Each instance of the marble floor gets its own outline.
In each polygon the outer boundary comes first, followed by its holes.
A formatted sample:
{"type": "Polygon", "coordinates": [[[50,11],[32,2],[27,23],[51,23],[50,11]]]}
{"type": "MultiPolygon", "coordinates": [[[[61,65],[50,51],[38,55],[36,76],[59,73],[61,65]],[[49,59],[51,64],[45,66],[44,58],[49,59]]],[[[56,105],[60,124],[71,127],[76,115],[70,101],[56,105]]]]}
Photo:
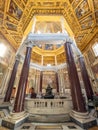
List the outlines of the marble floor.
{"type": "MultiPolygon", "coordinates": [[[[84,130],[72,122],[68,122],[70,123],[57,123],[59,124],[53,123],[25,123],[20,126],[20,127],[13,129],[16,130],[84,130]]],[[[88,129],[85,130],[98,130],[98,126],[95,126],[95,127],[88,129]]],[[[6,128],[5,128],[1,126],[0,126],[0,130],[11,130],[6,128]]],[[[2,112],[1,114],[2,116],[2,118],[0,118],[0,125],[1,125],[2,119],[5,115],[4,116],[2,112]]],[[[4,112],[7,116],[8,112],[7,114],[6,109],[4,112]]],[[[97,119],[97,123],[98,125],[98,121],[97,119]]]]}
{"type": "MultiPolygon", "coordinates": [[[[52,123],[54,124],[50,123],[45,124],[47,123],[25,123],[23,124],[19,127],[14,130],[84,130],[75,124],[73,123],[62,123],[56,124],[52,123]]],[[[98,126],[88,129],[85,130],[98,130],[98,126]]],[[[3,127],[0,127],[0,130],[11,130],[3,127]]]]}

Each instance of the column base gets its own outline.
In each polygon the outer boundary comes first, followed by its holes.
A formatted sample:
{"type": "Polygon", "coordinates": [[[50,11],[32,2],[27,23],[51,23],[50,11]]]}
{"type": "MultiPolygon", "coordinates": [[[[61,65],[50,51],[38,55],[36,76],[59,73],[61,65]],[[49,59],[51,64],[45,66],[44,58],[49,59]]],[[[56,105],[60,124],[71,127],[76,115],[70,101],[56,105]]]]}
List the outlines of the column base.
{"type": "Polygon", "coordinates": [[[84,113],[76,112],[77,111],[72,111],[70,114],[71,120],[78,125],[84,129],[86,129],[97,125],[97,123],[96,118],[95,118],[91,116],[90,116],[88,112],[84,113]]]}
{"type": "Polygon", "coordinates": [[[28,115],[24,110],[23,112],[15,113],[10,113],[10,115],[6,117],[2,120],[2,126],[12,129],[13,129],[19,126],[23,123],[25,122],[28,117],[29,113],[28,115]]]}
{"type": "Polygon", "coordinates": [[[2,104],[0,104],[0,109],[5,109],[9,110],[9,106],[11,106],[11,103],[9,102],[2,102],[2,104]]]}

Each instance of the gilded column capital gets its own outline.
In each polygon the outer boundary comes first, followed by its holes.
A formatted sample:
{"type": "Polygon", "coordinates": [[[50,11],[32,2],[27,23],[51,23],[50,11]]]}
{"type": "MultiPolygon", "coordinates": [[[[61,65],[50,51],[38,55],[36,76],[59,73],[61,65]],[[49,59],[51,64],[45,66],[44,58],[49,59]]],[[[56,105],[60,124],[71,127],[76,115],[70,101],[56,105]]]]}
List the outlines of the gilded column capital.
{"type": "Polygon", "coordinates": [[[66,44],[66,42],[72,44],[73,42],[73,41],[70,37],[66,37],[64,41],[66,44]]]}
{"type": "Polygon", "coordinates": [[[31,48],[37,45],[32,41],[28,41],[24,44],[26,44],[26,46],[31,48]]]}
{"type": "Polygon", "coordinates": [[[21,59],[21,55],[17,54],[15,57],[16,60],[20,60],[21,59]]]}

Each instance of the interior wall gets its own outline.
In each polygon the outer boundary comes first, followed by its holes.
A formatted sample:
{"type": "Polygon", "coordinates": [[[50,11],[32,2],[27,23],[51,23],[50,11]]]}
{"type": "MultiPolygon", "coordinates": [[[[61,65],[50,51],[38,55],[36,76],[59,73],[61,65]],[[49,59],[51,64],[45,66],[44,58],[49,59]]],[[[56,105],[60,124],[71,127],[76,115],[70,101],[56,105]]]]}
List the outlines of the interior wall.
{"type": "Polygon", "coordinates": [[[89,46],[86,50],[85,49],[84,55],[87,67],[90,78],[93,88],[94,91],[98,92],[98,56],[96,57],[92,48],[93,45],[97,42],[98,42],[98,35],[97,35],[90,41],[89,46]]]}

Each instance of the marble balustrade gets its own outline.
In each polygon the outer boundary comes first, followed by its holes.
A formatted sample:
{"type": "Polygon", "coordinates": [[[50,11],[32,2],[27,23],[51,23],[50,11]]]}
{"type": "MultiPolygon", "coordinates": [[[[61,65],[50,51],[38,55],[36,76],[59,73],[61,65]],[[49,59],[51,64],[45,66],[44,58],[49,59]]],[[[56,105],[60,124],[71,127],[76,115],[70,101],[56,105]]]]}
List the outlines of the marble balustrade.
{"type": "Polygon", "coordinates": [[[49,114],[47,115],[52,114],[59,114],[57,115],[61,114],[65,114],[69,113],[72,109],[73,108],[72,104],[72,100],[70,99],[36,99],[26,98],[25,101],[25,110],[30,113],[33,114],[49,114]]]}

